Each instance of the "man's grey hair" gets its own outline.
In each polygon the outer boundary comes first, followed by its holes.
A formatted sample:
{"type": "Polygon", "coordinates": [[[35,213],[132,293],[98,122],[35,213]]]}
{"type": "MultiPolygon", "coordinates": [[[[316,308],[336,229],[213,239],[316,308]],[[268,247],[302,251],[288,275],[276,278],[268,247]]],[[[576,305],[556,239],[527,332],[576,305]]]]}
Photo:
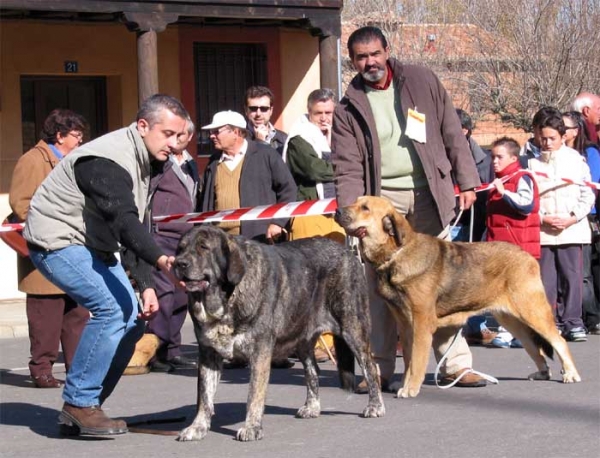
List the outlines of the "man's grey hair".
{"type": "Polygon", "coordinates": [[[309,111],[313,105],[319,102],[323,102],[332,101],[336,104],[336,97],[335,93],[332,89],[326,88],[318,89],[311,92],[308,97],[307,103],[307,107],[309,111]]]}
{"type": "Polygon", "coordinates": [[[142,119],[146,120],[151,128],[156,124],[161,121],[161,113],[164,109],[168,110],[175,115],[187,121],[188,119],[191,123],[190,115],[179,100],[171,96],[160,94],[154,94],[148,98],[141,104],[136,117],[136,122],[142,119]]]}
{"type": "Polygon", "coordinates": [[[582,113],[585,107],[592,107],[595,95],[591,93],[585,92],[579,94],[573,101],[571,106],[572,110],[577,112],[582,113]]]}
{"type": "Polygon", "coordinates": [[[187,133],[190,137],[194,135],[195,131],[196,130],[195,125],[191,118],[188,116],[186,119],[186,131],[187,133]]]}

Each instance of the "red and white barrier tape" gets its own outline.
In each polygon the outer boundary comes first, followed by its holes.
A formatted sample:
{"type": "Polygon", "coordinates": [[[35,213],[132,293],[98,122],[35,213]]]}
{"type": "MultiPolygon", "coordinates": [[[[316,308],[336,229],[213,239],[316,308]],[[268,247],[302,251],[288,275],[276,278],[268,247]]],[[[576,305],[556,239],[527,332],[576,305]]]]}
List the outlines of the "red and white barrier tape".
{"type": "Polygon", "coordinates": [[[4,224],[0,225],[0,232],[4,232],[21,231],[24,227],[24,223],[18,223],[14,224],[4,224]]]}
{"type": "Polygon", "coordinates": [[[166,223],[168,222],[187,223],[230,222],[243,221],[251,221],[280,218],[286,218],[302,216],[333,214],[337,208],[337,202],[335,198],[306,201],[259,206],[229,210],[161,216],[154,217],[152,222],[159,223],[166,223]]]}
{"type": "MultiPolygon", "coordinates": [[[[159,223],[175,222],[180,223],[201,223],[224,222],[251,221],[270,219],[329,214],[333,214],[337,208],[337,202],[335,198],[277,204],[218,211],[211,211],[198,213],[178,214],[154,217],[152,222],[159,223]]],[[[554,179],[569,184],[591,187],[596,190],[600,190],[600,184],[592,182],[577,182],[570,179],[558,177],[554,179]]],[[[24,227],[24,223],[18,224],[4,224],[0,226],[0,232],[21,231],[24,227]]],[[[485,191],[494,188],[493,182],[476,187],[475,192],[485,191]]],[[[551,178],[546,173],[526,171],[526,173],[546,178],[551,178]]],[[[522,170],[501,179],[504,182],[523,171],[522,170]]],[[[461,191],[455,188],[456,196],[461,191]]]]}

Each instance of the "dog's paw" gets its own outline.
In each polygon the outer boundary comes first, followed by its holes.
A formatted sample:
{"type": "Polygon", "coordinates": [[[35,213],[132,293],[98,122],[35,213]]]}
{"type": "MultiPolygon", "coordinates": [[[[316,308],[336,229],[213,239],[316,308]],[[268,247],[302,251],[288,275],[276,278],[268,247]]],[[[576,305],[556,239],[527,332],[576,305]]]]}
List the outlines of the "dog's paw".
{"type": "Polygon", "coordinates": [[[311,418],[315,418],[319,417],[320,413],[320,407],[319,403],[313,403],[311,404],[306,404],[299,409],[296,414],[296,418],[302,418],[306,419],[311,418]]]}
{"type": "Polygon", "coordinates": [[[236,438],[237,440],[245,442],[250,441],[255,441],[263,439],[263,431],[262,427],[242,427],[237,431],[236,438]]]}
{"type": "Polygon", "coordinates": [[[385,415],[385,406],[382,404],[376,404],[374,405],[368,405],[364,410],[362,413],[362,417],[367,418],[373,418],[384,417],[385,415]]]}
{"type": "Polygon", "coordinates": [[[566,371],[568,372],[563,372],[562,379],[563,383],[572,383],[581,382],[581,378],[579,374],[575,371],[566,371]]]}
{"type": "Polygon", "coordinates": [[[209,431],[205,428],[190,426],[190,427],[183,429],[179,434],[177,438],[178,441],[198,441],[203,439],[209,431]]]}
{"type": "Polygon", "coordinates": [[[545,370],[547,371],[541,371],[535,372],[529,375],[527,379],[534,381],[543,381],[550,380],[551,378],[551,374],[550,370],[545,370]]]}
{"type": "Polygon", "coordinates": [[[419,394],[420,390],[420,388],[401,387],[397,392],[396,395],[397,398],[411,398],[415,397],[419,394]]]}

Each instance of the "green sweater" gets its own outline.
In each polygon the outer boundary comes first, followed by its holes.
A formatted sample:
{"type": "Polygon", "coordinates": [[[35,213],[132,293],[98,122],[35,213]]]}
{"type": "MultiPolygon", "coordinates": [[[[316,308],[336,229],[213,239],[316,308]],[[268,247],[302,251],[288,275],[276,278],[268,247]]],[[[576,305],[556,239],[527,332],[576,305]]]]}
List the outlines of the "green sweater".
{"type": "Polygon", "coordinates": [[[375,120],[381,151],[381,188],[402,189],[412,189],[427,186],[427,182],[421,162],[411,141],[402,138],[403,133],[399,118],[402,116],[400,98],[395,96],[395,92],[393,82],[386,90],[377,90],[365,85],[366,95],[370,103],[375,120]]]}
{"type": "Polygon", "coordinates": [[[316,187],[317,182],[323,183],[324,187],[330,187],[334,194],[333,183],[334,176],[332,163],[318,157],[310,143],[309,143],[300,136],[295,136],[288,142],[287,157],[287,163],[293,176],[298,188],[298,192],[297,196],[298,200],[313,200],[318,199],[316,187]]]}

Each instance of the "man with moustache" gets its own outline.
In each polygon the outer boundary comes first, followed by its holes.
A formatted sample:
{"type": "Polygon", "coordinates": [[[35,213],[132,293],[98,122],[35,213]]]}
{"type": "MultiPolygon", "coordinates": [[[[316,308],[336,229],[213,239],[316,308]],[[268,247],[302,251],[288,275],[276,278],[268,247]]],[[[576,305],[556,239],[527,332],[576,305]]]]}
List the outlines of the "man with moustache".
{"type": "MultiPolygon", "coordinates": [[[[403,64],[390,56],[390,48],[381,30],[375,27],[363,27],[352,33],[348,41],[349,55],[358,73],[351,82],[344,97],[336,108],[333,122],[332,147],[338,205],[342,207],[351,204],[361,195],[379,195],[390,199],[398,211],[404,213],[415,230],[432,235],[446,237],[449,223],[455,216],[454,178],[460,190],[459,207],[467,211],[476,199],[474,190],[480,183],[474,161],[464,136],[451,99],[434,73],[423,67],[403,64]]],[[[366,271],[370,289],[372,326],[371,345],[380,373],[382,390],[390,390],[390,380],[394,373],[396,348],[398,336],[394,319],[381,297],[377,294],[375,273],[370,265],[366,271]]],[[[442,383],[465,387],[484,387],[487,381],[472,371],[472,356],[464,337],[459,334],[457,344],[453,346],[442,368],[442,383]]],[[[434,336],[433,345],[436,358],[440,360],[451,344],[456,330],[439,329],[434,336]]],[[[358,387],[357,392],[367,392],[364,380],[358,387]]],[[[365,236],[360,230],[350,236],[365,236]]]]}

